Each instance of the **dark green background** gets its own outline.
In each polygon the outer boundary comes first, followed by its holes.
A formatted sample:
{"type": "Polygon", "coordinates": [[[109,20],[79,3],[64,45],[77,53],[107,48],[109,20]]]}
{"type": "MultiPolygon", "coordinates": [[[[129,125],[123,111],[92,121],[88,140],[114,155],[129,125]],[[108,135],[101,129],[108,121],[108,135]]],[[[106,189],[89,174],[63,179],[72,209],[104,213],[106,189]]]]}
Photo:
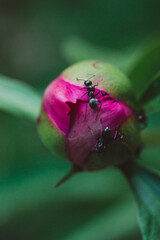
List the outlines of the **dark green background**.
{"type": "MultiPolygon", "coordinates": [[[[69,164],[53,155],[44,147],[39,138],[34,124],[0,111],[0,232],[0,240],[26,240],[30,239],[61,240],[124,240],[141,239],[137,225],[136,210],[132,195],[124,178],[116,169],[110,169],[95,173],[87,173],[76,176],[58,190],[52,187],[56,182],[69,169],[69,164]]],[[[27,82],[41,91],[66,67],[70,64],[64,50],[68,40],[75,36],[99,47],[105,47],[118,52],[132,45],[136,46],[148,37],[159,34],[160,24],[159,10],[160,6],[159,0],[136,0],[132,1],[126,0],[84,0],[78,1],[74,0],[44,1],[39,0],[17,1],[0,0],[0,73],[27,82]]],[[[158,149],[150,149],[143,153],[146,162],[150,164],[149,156],[153,158],[154,166],[158,167],[158,149]]],[[[149,123],[153,126],[159,121],[159,116],[155,115],[149,123]]]]}

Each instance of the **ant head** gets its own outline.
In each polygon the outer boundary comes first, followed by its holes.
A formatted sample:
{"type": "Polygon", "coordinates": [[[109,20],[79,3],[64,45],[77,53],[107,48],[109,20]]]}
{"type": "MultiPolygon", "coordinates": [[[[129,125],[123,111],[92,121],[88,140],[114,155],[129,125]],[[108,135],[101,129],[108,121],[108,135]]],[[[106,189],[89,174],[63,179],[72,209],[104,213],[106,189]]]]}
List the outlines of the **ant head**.
{"type": "Polygon", "coordinates": [[[90,75],[92,76],[87,79],[88,80],[76,78],[77,81],[84,81],[85,86],[87,87],[92,85],[92,81],[90,79],[96,76],[94,75],[90,75]]]}
{"type": "Polygon", "coordinates": [[[88,80],[85,80],[84,83],[87,87],[92,85],[92,81],[88,80]]]}

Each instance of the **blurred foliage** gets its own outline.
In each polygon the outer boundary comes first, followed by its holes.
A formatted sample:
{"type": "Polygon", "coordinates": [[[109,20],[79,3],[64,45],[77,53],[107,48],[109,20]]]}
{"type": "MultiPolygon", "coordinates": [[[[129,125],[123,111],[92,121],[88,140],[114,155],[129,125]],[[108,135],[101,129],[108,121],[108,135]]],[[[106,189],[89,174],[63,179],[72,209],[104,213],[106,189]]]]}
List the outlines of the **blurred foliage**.
{"type": "MultiPolygon", "coordinates": [[[[117,169],[110,169],[94,173],[79,174],[57,190],[51,187],[67,172],[69,165],[57,156],[52,155],[41,143],[34,124],[1,111],[0,116],[1,131],[0,138],[1,149],[0,174],[0,239],[5,240],[33,239],[60,240],[70,239],[121,240],[141,239],[137,225],[136,212],[131,193],[125,180],[117,169]]],[[[160,25],[159,16],[159,10],[160,4],[159,0],[137,0],[130,2],[126,0],[117,1],[113,0],[86,0],[78,1],[68,0],[40,1],[34,0],[22,1],[0,0],[0,73],[23,81],[41,90],[71,62],[78,61],[78,57],[104,58],[124,70],[132,64],[137,56],[137,51],[144,40],[154,34],[159,34],[160,25]]],[[[159,162],[160,153],[158,144],[151,145],[156,138],[153,134],[153,139],[149,139],[147,149],[143,151],[140,161],[145,164],[160,169],[159,162]]],[[[156,113],[149,117],[149,131],[156,131],[159,126],[160,114],[156,113]]],[[[157,66],[144,78],[150,81],[150,75],[156,71],[157,66]]],[[[137,79],[141,83],[141,73],[137,79]]],[[[160,139],[157,134],[157,144],[160,139]]],[[[146,64],[143,69],[148,69],[146,64]]],[[[11,110],[15,106],[10,106],[11,110]]],[[[139,61],[136,66],[140,65],[139,61]]]]}
{"type": "Polygon", "coordinates": [[[146,108],[147,112],[151,113],[160,111],[160,95],[159,97],[160,89],[160,72],[159,72],[155,75],[154,75],[148,83],[148,84],[145,85],[145,90],[140,99],[140,103],[145,105],[145,110],[146,108]]]}
{"type": "Polygon", "coordinates": [[[139,165],[136,165],[136,167],[131,169],[129,163],[126,169],[126,165],[123,167],[125,167],[124,171],[130,183],[136,198],[138,204],[139,212],[139,217],[141,229],[143,237],[144,240],[154,240],[159,238],[160,234],[160,213],[159,215],[160,209],[160,176],[159,171],[156,171],[150,170],[139,165]]]}
{"type": "Polygon", "coordinates": [[[39,113],[40,109],[41,101],[41,95],[35,90],[26,84],[22,82],[15,80],[9,78],[4,76],[0,75],[0,109],[1,109],[16,115],[17,116],[23,117],[27,119],[31,120],[35,122],[39,113]]]}

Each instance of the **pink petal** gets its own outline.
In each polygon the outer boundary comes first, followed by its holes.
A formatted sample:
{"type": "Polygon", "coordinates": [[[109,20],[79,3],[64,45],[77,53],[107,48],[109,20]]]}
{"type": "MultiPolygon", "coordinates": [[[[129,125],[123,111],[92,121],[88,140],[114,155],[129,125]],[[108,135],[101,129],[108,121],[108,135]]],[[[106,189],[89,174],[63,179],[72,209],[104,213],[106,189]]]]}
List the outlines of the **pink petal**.
{"type": "MultiPolygon", "coordinates": [[[[69,157],[71,162],[83,168],[94,148],[97,141],[101,134],[101,130],[108,126],[110,127],[112,132],[112,136],[114,136],[115,132],[127,119],[133,115],[132,109],[122,102],[118,102],[108,95],[104,96],[100,93],[96,96],[102,103],[101,111],[99,112],[97,122],[96,119],[97,113],[100,106],[100,102],[96,109],[91,109],[88,103],[87,113],[86,111],[86,105],[89,99],[88,95],[82,96],[86,91],[86,89],[83,89],[84,85],[83,82],[80,86],[79,84],[75,85],[60,76],[50,84],[46,90],[44,95],[43,102],[43,107],[45,111],[51,120],[54,125],[63,133],[66,139],[66,144],[69,157]],[[92,134],[88,127],[92,129],[93,133],[92,134]],[[103,127],[101,125],[100,118],[101,119],[103,127]],[[86,114],[86,120],[84,119],[86,114]]],[[[96,86],[95,95],[99,90],[96,86]]],[[[106,93],[104,89],[102,93],[106,93]]]]}
{"type": "Polygon", "coordinates": [[[114,100],[107,97],[103,97],[99,99],[102,101],[102,107],[98,118],[96,122],[97,109],[93,110],[88,107],[87,116],[86,120],[84,122],[85,111],[86,107],[86,103],[79,101],[77,103],[73,108],[71,112],[71,127],[68,135],[67,136],[67,142],[68,152],[71,162],[83,168],[89,157],[95,148],[95,143],[96,145],[97,139],[95,138],[100,138],[101,132],[105,127],[110,126],[112,133],[112,137],[114,136],[115,132],[127,119],[133,115],[132,110],[127,106],[123,103],[117,102],[114,100]],[[91,132],[88,127],[92,129],[93,135],[91,132]],[[102,121],[102,127],[101,125],[100,118],[102,121]]]}

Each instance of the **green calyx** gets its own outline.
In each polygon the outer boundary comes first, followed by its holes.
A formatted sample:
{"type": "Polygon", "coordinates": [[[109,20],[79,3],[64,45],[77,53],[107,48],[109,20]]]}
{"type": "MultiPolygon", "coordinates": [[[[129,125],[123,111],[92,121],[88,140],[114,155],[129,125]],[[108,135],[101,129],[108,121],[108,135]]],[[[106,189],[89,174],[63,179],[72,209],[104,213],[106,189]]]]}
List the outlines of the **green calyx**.
{"type": "Polygon", "coordinates": [[[42,106],[38,120],[38,131],[41,139],[48,148],[53,151],[57,154],[65,158],[67,158],[67,154],[66,153],[64,136],[62,134],[53,124],[43,109],[43,107],[42,106]]]}
{"type": "MultiPolygon", "coordinates": [[[[87,80],[90,76],[94,76],[91,80],[93,84],[98,86],[95,88],[105,91],[112,97],[116,100],[126,103],[132,110],[137,108],[135,106],[135,101],[133,89],[130,80],[121,72],[113,66],[107,63],[91,60],[89,61],[84,61],[73,65],[64,71],[60,76],[65,80],[75,85],[83,87],[84,85],[82,81],[81,86],[77,79],[87,80]]],[[[92,152],[85,163],[80,170],[84,171],[90,171],[99,170],[108,166],[121,164],[126,161],[135,159],[139,153],[143,146],[140,136],[140,130],[138,125],[138,121],[135,112],[133,115],[128,117],[125,122],[121,125],[119,131],[120,135],[118,138],[114,139],[104,152],[100,153],[93,151],[92,152]]],[[[53,151],[66,159],[69,158],[66,148],[67,142],[67,137],[57,128],[55,123],[52,121],[44,110],[42,106],[38,121],[38,128],[40,136],[43,142],[53,151]]],[[[63,179],[68,179],[68,178],[69,175],[63,179]]],[[[73,166],[74,164],[73,160],[72,162],[73,166]]]]}
{"type": "Polygon", "coordinates": [[[109,166],[118,165],[130,160],[135,160],[139,155],[143,147],[143,143],[142,143],[137,122],[134,118],[130,118],[122,125],[120,130],[120,134],[117,139],[113,140],[113,141],[104,153],[94,153],[94,155],[92,155],[85,168],[85,170],[90,171],[98,170],[109,166]]]}
{"type": "Polygon", "coordinates": [[[62,78],[63,76],[65,80],[72,81],[72,83],[78,84],[77,78],[84,79],[84,80],[88,79],[91,75],[95,75],[96,76],[92,79],[94,84],[98,84],[97,88],[104,89],[109,94],[113,97],[118,100],[123,101],[132,107],[136,106],[135,105],[135,99],[133,89],[130,80],[123,73],[113,66],[107,63],[102,62],[94,60],[88,60],[90,61],[85,61],[78,63],[75,64],[68,68],[62,73],[62,78]]]}

